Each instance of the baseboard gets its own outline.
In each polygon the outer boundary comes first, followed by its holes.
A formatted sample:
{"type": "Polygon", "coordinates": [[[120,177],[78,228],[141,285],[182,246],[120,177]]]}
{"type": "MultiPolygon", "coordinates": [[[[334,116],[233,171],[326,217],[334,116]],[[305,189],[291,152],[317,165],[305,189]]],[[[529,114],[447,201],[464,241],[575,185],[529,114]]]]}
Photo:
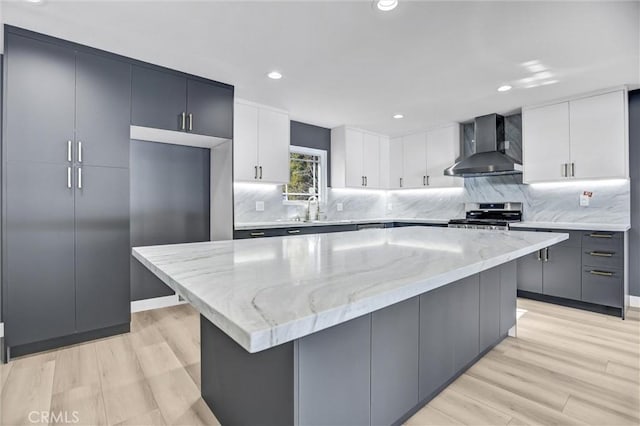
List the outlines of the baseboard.
{"type": "Polygon", "coordinates": [[[186,303],[186,301],[180,299],[178,295],[174,293],[174,295],[152,298],[133,301],[131,303],[131,313],[174,306],[186,303]]]}
{"type": "Polygon", "coordinates": [[[629,298],[630,296],[629,306],[632,307],[636,308],[640,308],[640,296],[634,296],[630,295],[629,298]]]}

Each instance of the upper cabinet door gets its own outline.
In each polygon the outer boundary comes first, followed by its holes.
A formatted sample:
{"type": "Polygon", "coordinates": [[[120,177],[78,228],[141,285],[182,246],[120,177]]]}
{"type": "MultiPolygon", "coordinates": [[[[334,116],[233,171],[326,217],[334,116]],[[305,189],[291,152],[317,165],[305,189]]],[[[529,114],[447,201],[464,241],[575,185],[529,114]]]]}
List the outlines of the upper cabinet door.
{"type": "Polygon", "coordinates": [[[6,152],[8,161],[33,161],[53,163],[69,163],[68,158],[70,149],[69,142],[74,140],[75,100],[75,55],[73,51],[56,45],[8,33],[6,43],[7,68],[6,105],[6,152]]]}
{"type": "Polygon", "coordinates": [[[403,147],[402,138],[395,138],[390,140],[389,155],[389,188],[391,189],[400,188],[402,183],[403,175],[403,147]]]}
{"type": "Polygon", "coordinates": [[[628,146],[626,138],[626,98],[624,90],[610,93],[571,101],[569,105],[570,113],[570,120],[572,176],[576,178],[628,178],[628,146]]]}
{"type": "Polygon", "coordinates": [[[77,53],[76,100],[76,143],[74,149],[74,160],[81,164],[129,168],[131,84],[131,65],[112,59],[85,53],[77,53]]]}
{"type": "Polygon", "coordinates": [[[427,132],[427,185],[431,187],[454,187],[463,185],[463,178],[444,176],[444,170],[448,167],[455,163],[460,151],[460,125],[452,125],[427,132]]]}
{"type": "Polygon", "coordinates": [[[181,131],[186,130],[187,96],[187,81],[185,77],[167,72],[139,66],[133,66],[132,75],[132,102],[131,121],[134,125],[168,130],[181,131]]]}
{"type": "Polygon", "coordinates": [[[426,186],[426,133],[418,133],[403,137],[403,167],[404,171],[403,184],[403,188],[416,188],[426,186]]]}
{"type": "Polygon", "coordinates": [[[527,183],[565,179],[565,170],[570,162],[569,104],[564,102],[558,104],[523,110],[523,181],[527,183]]]}
{"type": "Polygon", "coordinates": [[[289,163],[290,123],[288,114],[270,109],[259,108],[258,131],[258,180],[263,182],[278,183],[288,183],[290,178],[289,163]]]}
{"type": "Polygon", "coordinates": [[[364,135],[362,132],[352,129],[346,129],[345,140],[345,158],[346,166],[345,187],[360,187],[364,186],[363,150],[364,139],[364,135]]]}
{"type": "Polygon", "coordinates": [[[258,177],[258,117],[259,111],[258,107],[241,103],[235,103],[233,139],[234,159],[234,180],[247,181],[255,181],[258,177]]]}
{"type": "Polygon", "coordinates": [[[233,122],[233,103],[234,97],[233,88],[189,79],[187,83],[187,130],[192,133],[230,139],[232,138],[233,122]]]}
{"type": "Polygon", "coordinates": [[[380,165],[380,139],[377,135],[366,133],[363,134],[363,173],[365,177],[365,186],[369,188],[381,188],[380,165]]]}

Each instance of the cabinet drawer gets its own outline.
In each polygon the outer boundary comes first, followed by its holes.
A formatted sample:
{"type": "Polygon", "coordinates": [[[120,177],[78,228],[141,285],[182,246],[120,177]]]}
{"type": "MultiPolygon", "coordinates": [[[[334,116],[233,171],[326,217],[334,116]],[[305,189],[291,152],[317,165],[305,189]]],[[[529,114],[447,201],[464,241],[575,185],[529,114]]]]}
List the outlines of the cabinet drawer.
{"type": "Polygon", "coordinates": [[[623,272],[618,269],[612,269],[586,267],[583,269],[582,286],[582,301],[592,303],[614,307],[622,308],[622,298],[623,272]]]}
{"type": "Polygon", "coordinates": [[[617,269],[622,269],[624,266],[624,258],[622,250],[618,250],[589,248],[584,248],[582,255],[582,266],[588,266],[608,269],[612,268],[617,269]]]}
{"type": "Polygon", "coordinates": [[[582,236],[582,245],[585,251],[589,250],[600,251],[609,251],[622,253],[624,244],[622,233],[595,231],[588,232],[584,232],[582,236]]]}
{"type": "Polygon", "coordinates": [[[264,229],[242,230],[234,230],[234,239],[241,239],[258,238],[280,236],[285,235],[284,229],[275,228],[271,229],[264,229]]]}

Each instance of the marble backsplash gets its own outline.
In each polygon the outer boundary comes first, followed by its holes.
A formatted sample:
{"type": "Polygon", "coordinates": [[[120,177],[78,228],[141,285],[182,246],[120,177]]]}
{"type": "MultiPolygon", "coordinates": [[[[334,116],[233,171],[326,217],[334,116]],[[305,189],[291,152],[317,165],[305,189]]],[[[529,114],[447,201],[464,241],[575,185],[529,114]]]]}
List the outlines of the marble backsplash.
{"type": "MultiPolygon", "coordinates": [[[[560,222],[630,224],[630,182],[626,180],[569,182],[528,185],[522,184],[519,176],[491,177],[466,178],[464,188],[428,189],[382,191],[353,189],[329,189],[327,202],[321,209],[323,219],[334,220],[351,219],[402,218],[447,219],[464,216],[464,202],[522,202],[525,221],[551,221],[560,222]],[[584,190],[594,193],[588,207],[579,207],[579,197],[584,190]],[[342,203],[342,211],[338,211],[338,203],[342,203]]],[[[267,222],[293,219],[297,216],[304,217],[304,207],[283,204],[281,186],[253,184],[235,184],[235,223],[267,222]],[[264,201],[264,211],[256,212],[256,201],[264,201]]]]}

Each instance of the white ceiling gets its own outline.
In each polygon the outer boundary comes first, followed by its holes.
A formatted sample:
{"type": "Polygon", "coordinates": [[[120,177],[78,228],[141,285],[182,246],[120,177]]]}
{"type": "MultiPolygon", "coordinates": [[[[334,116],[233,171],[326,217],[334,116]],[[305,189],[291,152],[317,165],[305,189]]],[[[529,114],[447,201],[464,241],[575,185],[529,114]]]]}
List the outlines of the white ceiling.
{"type": "Polygon", "coordinates": [[[347,124],[391,135],[404,133],[452,121],[467,121],[475,116],[493,112],[506,113],[525,105],[618,85],[640,83],[640,2],[445,2],[400,0],[399,8],[386,14],[373,9],[371,1],[198,1],[71,1],[47,0],[40,6],[17,0],[3,2],[1,21],[232,84],[239,97],[289,110],[292,118],[329,127],[347,124]],[[524,88],[532,74],[523,64],[532,61],[539,61],[553,75],[536,81],[558,81],[546,86],[524,88]],[[285,77],[277,82],[266,78],[267,71],[280,70],[285,77]],[[515,87],[510,92],[498,93],[496,88],[506,83],[515,87]],[[394,120],[391,116],[396,113],[405,114],[404,120],[394,120]]]}

